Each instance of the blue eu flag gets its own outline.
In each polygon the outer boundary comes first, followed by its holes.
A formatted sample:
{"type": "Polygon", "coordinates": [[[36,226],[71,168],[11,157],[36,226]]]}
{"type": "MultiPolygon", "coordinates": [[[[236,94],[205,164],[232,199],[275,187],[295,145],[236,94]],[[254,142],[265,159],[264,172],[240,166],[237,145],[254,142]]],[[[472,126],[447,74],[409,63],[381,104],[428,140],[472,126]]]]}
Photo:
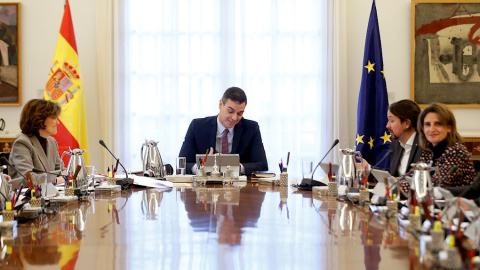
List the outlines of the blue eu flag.
{"type": "MultiPolygon", "coordinates": [[[[384,155],[390,150],[391,136],[386,128],[387,121],[388,99],[383,65],[381,43],[375,1],[373,1],[367,32],[365,44],[361,86],[359,96],[357,112],[357,121],[356,150],[361,152],[364,159],[372,166],[381,160],[384,155]]],[[[377,166],[383,168],[388,167],[389,160],[387,159],[377,166]]]]}

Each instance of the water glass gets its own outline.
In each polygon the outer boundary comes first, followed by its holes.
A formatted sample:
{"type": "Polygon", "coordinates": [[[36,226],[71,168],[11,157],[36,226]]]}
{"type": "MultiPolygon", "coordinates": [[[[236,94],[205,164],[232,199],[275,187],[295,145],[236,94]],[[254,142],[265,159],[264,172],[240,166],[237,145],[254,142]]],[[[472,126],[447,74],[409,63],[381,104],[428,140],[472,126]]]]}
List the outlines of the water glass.
{"type": "Polygon", "coordinates": [[[184,157],[177,157],[176,162],[176,175],[185,175],[186,165],[186,158],[184,157]]]}
{"type": "Polygon", "coordinates": [[[303,161],[302,164],[302,175],[304,179],[311,179],[312,175],[313,164],[312,161],[303,161]]]}

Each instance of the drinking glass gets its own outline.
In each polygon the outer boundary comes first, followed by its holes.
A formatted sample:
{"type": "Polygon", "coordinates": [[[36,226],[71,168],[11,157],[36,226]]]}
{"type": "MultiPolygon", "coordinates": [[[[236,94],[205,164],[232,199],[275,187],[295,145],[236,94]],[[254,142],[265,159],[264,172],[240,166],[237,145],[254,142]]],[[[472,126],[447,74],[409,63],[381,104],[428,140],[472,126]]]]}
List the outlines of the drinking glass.
{"type": "Polygon", "coordinates": [[[303,161],[302,164],[302,175],[304,179],[311,179],[312,175],[313,164],[312,161],[303,161]]]}
{"type": "Polygon", "coordinates": [[[176,162],[176,175],[185,175],[186,165],[186,158],[184,157],[177,157],[176,162]]]}

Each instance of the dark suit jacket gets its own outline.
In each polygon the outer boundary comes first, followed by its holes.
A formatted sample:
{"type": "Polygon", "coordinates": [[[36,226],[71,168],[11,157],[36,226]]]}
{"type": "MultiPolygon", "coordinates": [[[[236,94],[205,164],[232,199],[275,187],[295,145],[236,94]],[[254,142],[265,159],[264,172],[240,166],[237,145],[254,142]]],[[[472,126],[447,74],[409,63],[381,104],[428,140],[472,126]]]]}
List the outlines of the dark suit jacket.
{"type": "Polygon", "coordinates": [[[444,188],[448,190],[453,194],[451,195],[453,195],[457,197],[460,196],[469,199],[476,199],[480,197],[480,173],[478,173],[472,184],[467,186],[447,187],[444,188]]]}
{"type": "MultiPolygon", "coordinates": [[[[231,154],[239,154],[240,160],[245,169],[245,174],[249,175],[254,171],[263,171],[268,170],[268,165],[264,148],[258,123],[254,121],[242,118],[240,122],[234,126],[234,134],[231,154]]],[[[217,116],[195,119],[190,124],[179,154],[180,157],[186,157],[187,165],[187,173],[192,173],[191,168],[195,163],[196,154],[201,154],[211,147],[215,148],[216,143],[217,121],[217,116]]]]}
{"type": "MultiPolygon", "coordinates": [[[[391,175],[395,177],[400,176],[398,170],[403,153],[403,148],[398,140],[394,140],[391,145],[392,155],[390,159],[390,167],[388,170],[391,175]]],[[[419,133],[417,132],[414,138],[414,140],[408,161],[406,172],[410,170],[412,163],[417,163],[420,158],[422,152],[422,148],[419,144],[419,133]]]]}

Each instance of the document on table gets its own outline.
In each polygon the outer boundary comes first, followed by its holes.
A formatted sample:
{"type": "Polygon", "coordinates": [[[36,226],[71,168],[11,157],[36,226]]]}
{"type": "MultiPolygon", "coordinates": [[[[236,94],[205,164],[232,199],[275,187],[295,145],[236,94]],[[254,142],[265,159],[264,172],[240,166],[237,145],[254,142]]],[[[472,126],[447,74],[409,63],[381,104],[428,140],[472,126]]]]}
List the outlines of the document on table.
{"type": "Polygon", "coordinates": [[[162,188],[172,188],[173,186],[172,182],[164,180],[159,180],[154,178],[142,176],[130,175],[128,176],[133,179],[133,184],[136,185],[147,187],[162,188]]]}

